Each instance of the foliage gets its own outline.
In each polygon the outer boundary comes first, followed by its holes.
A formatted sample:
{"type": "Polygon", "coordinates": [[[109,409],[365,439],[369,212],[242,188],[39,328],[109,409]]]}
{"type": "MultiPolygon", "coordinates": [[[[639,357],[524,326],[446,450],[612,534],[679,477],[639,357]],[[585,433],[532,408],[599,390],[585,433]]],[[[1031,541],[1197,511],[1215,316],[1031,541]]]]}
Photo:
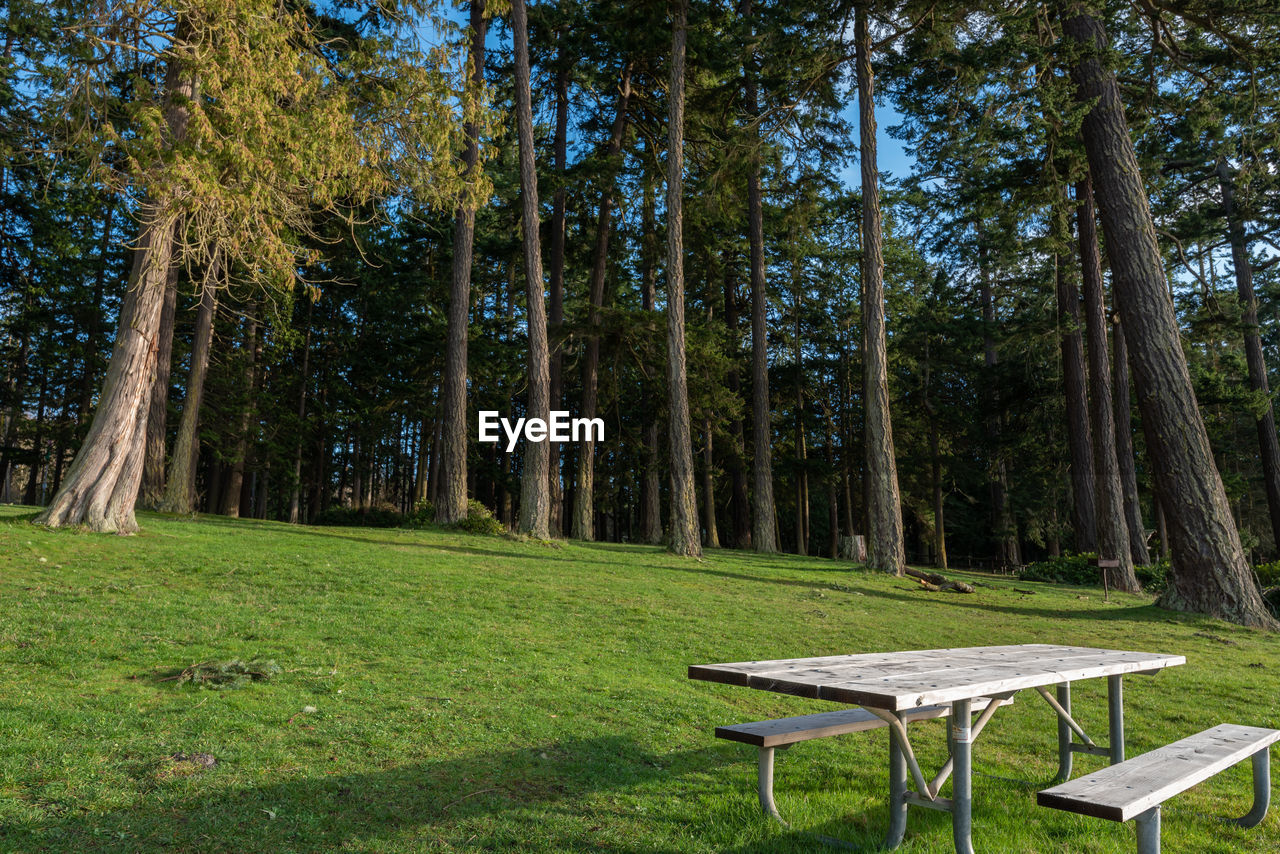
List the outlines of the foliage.
{"type": "Polygon", "coordinates": [[[474,499],[469,499],[467,505],[467,513],[466,517],[449,526],[468,533],[493,536],[506,533],[506,527],[494,517],[493,513],[485,505],[474,499]]]}
{"type": "Polygon", "coordinates": [[[1163,592],[1168,585],[1170,565],[1168,559],[1159,559],[1145,566],[1135,566],[1136,577],[1146,593],[1157,595],[1163,592]]]}
{"type": "Polygon", "coordinates": [[[1051,557],[1030,563],[1019,572],[1019,577],[1023,580],[1075,585],[1082,586],[1101,585],[1101,578],[1098,567],[1090,563],[1098,557],[1093,553],[1069,553],[1056,557],[1051,557]]]}
{"type": "Polygon", "coordinates": [[[401,527],[405,522],[405,517],[392,507],[384,506],[366,508],[338,506],[320,513],[311,521],[311,525],[322,526],[386,528],[401,527]]]}
{"type": "Polygon", "coordinates": [[[1255,565],[1254,571],[1260,585],[1264,589],[1280,586],[1280,560],[1255,565]]]}
{"type": "Polygon", "coordinates": [[[405,528],[424,528],[434,525],[435,508],[431,501],[422,499],[415,503],[410,513],[406,514],[402,523],[405,528]]]}
{"type": "MultiPolygon", "coordinates": [[[[1094,553],[1080,553],[1048,558],[1030,563],[1019,572],[1020,580],[1097,587],[1102,587],[1102,578],[1098,567],[1092,563],[1098,558],[1094,553]]],[[[1145,593],[1156,596],[1167,587],[1169,566],[1168,560],[1161,560],[1145,566],[1135,566],[1135,573],[1145,593]]]]}

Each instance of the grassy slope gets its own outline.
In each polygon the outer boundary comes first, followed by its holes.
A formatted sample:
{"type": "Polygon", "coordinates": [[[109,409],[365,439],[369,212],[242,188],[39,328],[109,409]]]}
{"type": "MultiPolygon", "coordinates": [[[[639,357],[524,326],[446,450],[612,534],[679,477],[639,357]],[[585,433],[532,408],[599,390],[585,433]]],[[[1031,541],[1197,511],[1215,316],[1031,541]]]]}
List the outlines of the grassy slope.
{"type": "MultiPolygon", "coordinates": [[[[673,558],[654,548],[574,543],[562,548],[436,532],[305,528],[212,518],[192,522],[144,515],[141,536],[121,538],[33,528],[19,507],[0,507],[0,850],[414,851],[419,850],[664,851],[798,851],[814,849],[813,831],[871,843],[883,830],[884,731],[807,743],[779,755],[778,801],[792,832],[763,820],[754,799],[754,750],[712,738],[712,725],[826,709],[828,704],[685,679],[691,663],[957,645],[1058,641],[1186,654],[1188,666],[1126,681],[1130,755],[1225,720],[1280,728],[1280,638],[1155,610],[1144,599],[1036,584],[1037,595],[1020,595],[1009,580],[993,579],[974,596],[917,592],[902,580],[850,571],[829,561],[714,551],[702,563],[673,558]],[[156,673],[208,659],[273,657],[286,671],[272,681],[221,693],[156,681],[156,673]],[[177,752],[215,754],[217,767],[183,776],[165,758],[177,752]]],[[[1045,782],[1055,770],[1053,713],[1032,693],[995,717],[976,747],[976,847],[986,851],[1131,852],[1133,828],[1040,809],[1024,780],[1045,782]]],[[[1280,852],[1280,816],[1251,831],[1222,826],[1213,816],[1244,813],[1250,792],[1247,763],[1168,804],[1164,837],[1168,852],[1280,852]]],[[[913,810],[904,852],[950,851],[946,816],[913,810]]],[[[1076,707],[1085,726],[1105,736],[1104,684],[1077,684],[1076,707]]],[[[941,761],[941,725],[921,724],[914,739],[926,765],[941,761]]],[[[1080,755],[1078,770],[1101,761],[1080,755]]]]}

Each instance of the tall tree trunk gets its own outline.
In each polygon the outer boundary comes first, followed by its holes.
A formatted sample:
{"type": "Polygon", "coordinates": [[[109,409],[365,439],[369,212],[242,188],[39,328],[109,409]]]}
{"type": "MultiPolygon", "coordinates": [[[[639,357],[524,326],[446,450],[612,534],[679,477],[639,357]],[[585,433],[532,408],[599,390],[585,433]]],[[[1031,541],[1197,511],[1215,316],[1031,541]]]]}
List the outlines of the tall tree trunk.
{"type": "Polygon", "coordinates": [[[673,27],[668,126],[667,230],[667,323],[671,500],[671,552],[687,556],[700,556],[702,552],[695,490],[686,363],[682,213],[683,179],[684,95],[688,0],[672,0],[673,27]]]}
{"type": "Polygon", "coordinates": [[[1243,218],[1237,210],[1233,175],[1225,157],[1220,157],[1216,166],[1227,226],[1239,302],[1250,388],[1256,393],[1260,408],[1255,414],[1263,478],[1274,543],[1280,549],[1280,442],[1277,437],[1273,405],[1270,397],[1267,370],[1260,337],[1252,270],[1245,234],[1243,218]]]}
{"type": "Polygon", "coordinates": [[[1099,557],[1119,560],[1119,567],[1107,570],[1110,582],[1118,589],[1136,593],[1141,588],[1134,570],[1124,510],[1123,490],[1117,454],[1108,341],[1108,329],[1104,301],[1104,290],[1091,185],[1086,178],[1076,184],[1077,216],[1077,237],[1081,266],[1088,348],[1090,389],[1089,410],[1092,427],[1099,557]]]}
{"type": "Polygon", "coordinates": [[[259,331],[258,307],[256,302],[250,302],[246,310],[247,320],[244,343],[244,349],[246,362],[243,379],[245,398],[241,409],[235,449],[230,466],[227,481],[222,493],[221,514],[235,518],[240,517],[243,496],[244,477],[251,449],[251,434],[256,417],[257,370],[261,345],[259,331]]]}
{"type": "MultiPolygon", "coordinates": [[[[760,181],[761,161],[758,140],[753,140],[747,168],[748,200],[748,225],[750,260],[752,330],[752,413],[753,447],[752,469],[754,492],[752,498],[752,542],[756,551],[770,554],[778,551],[772,469],[772,432],[768,361],[768,336],[767,321],[768,301],[763,234],[763,210],[760,181]]],[[[749,117],[755,118],[759,110],[758,83],[753,48],[748,47],[744,61],[744,107],[749,117]]],[[[752,15],[752,0],[741,0],[742,17],[750,19],[752,15]]]]}
{"type": "MultiPolygon", "coordinates": [[[[547,420],[549,416],[549,355],[546,310],[540,245],[537,180],[532,122],[527,14],[525,0],[512,0],[512,20],[515,54],[515,92],[523,214],[522,220],[528,311],[529,358],[527,418],[547,420]]],[[[546,442],[526,442],[524,452],[524,475],[521,482],[519,532],[541,540],[549,538],[549,449],[546,442]]]]}
{"type": "Polygon", "coordinates": [[[859,110],[862,205],[861,229],[863,256],[861,264],[865,414],[866,493],[868,504],[867,566],[897,575],[902,574],[905,564],[902,517],[890,414],[884,309],[882,231],[879,201],[873,73],[870,54],[871,46],[865,4],[859,3],[855,13],[856,68],[859,110]]]}
{"type": "Polygon", "coordinates": [[[944,570],[948,568],[945,532],[945,498],[942,481],[942,463],[936,410],[930,397],[932,373],[930,340],[927,336],[924,343],[923,386],[924,394],[923,407],[928,424],[932,502],[934,517],[933,548],[935,565],[944,570]]]}
{"type": "Polygon", "coordinates": [[[705,417],[702,424],[705,439],[704,454],[704,512],[706,535],[706,546],[710,548],[721,548],[716,517],[714,463],[713,443],[714,437],[712,420],[705,417]]]}
{"type": "Polygon", "coordinates": [[[168,399],[170,388],[174,326],[176,313],[178,265],[170,265],[159,326],[156,373],[150,394],[149,411],[147,420],[143,470],[139,506],[149,509],[156,509],[164,496],[168,399]]]}
{"type": "Polygon", "coordinates": [[[978,250],[980,273],[980,297],[983,321],[984,351],[984,367],[990,385],[988,406],[991,413],[987,420],[986,430],[994,451],[990,466],[991,519],[997,546],[996,561],[999,568],[1007,568],[1020,564],[1016,524],[1008,504],[1008,474],[1001,441],[1002,423],[1000,397],[995,385],[995,369],[998,363],[998,352],[995,339],[995,303],[984,231],[979,224],[978,233],[978,250]]]}
{"type": "Polygon", "coordinates": [[[834,429],[832,423],[832,416],[830,408],[824,406],[824,422],[826,429],[824,440],[825,469],[823,480],[826,486],[828,509],[829,540],[828,557],[833,560],[838,558],[839,543],[838,486],[838,476],[835,464],[834,447],[834,429]]]}
{"type": "MultiPolygon", "coordinates": [[[[731,482],[730,512],[732,545],[736,548],[751,548],[751,512],[749,502],[743,421],[741,417],[736,417],[730,422],[731,448],[726,460],[731,482]]],[[[725,320],[730,346],[730,366],[727,372],[726,381],[729,393],[735,399],[740,399],[741,385],[738,363],[741,350],[741,341],[739,335],[739,316],[736,272],[730,253],[726,250],[724,254],[724,301],[725,320]]]]}
{"type": "Polygon", "coordinates": [[[206,274],[197,313],[185,398],[180,423],[171,458],[170,469],[163,496],[158,506],[162,512],[190,514],[195,510],[195,490],[199,451],[199,421],[210,351],[217,300],[217,287],[221,272],[220,254],[215,254],[215,258],[206,274]]]}
{"type": "Polygon", "coordinates": [[[48,369],[46,365],[40,372],[40,388],[37,400],[37,409],[31,461],[28,474],[28,479],[23,498],[23,504],[34,505],[40,503],[40,492],[39,488],[43,466],[44,428],[48,387],[48,369]]]}
{"type": "MultiPolygon", "coordinates": [[[[659,451],[660,431],[658,418],[646,418],[644,433],[644,466],[641,485],[641,541],[650,544],[661,544],[663,537],[660,492],[659,451]]],[[[649,164],[652,160],[646,139],[645,172],[642,207],[641,263],[642,309],[647,320],[653,317],[655,310],[658,248],[657,244],[655,182],[649,164]]],[[[646,363],[641,365],[642,377],[641,399],[643,412],[652,412],[653,402],[654,366],[646,363]]]]}
{"type": "MultiPolygon", "coordinates": [[[[1072,516],[1077,552],[1097,552],[1098,539],[1095,473],[1094,440],[1090,426],[1084,355],[1081,331],[1080,295],[1062,257],[1055,254],[1054,259],[1058,317],[1061,330],[1060,339],[1067,433],[1072,491],[1072,516]]],[[[1057,203],[1065,206],[1065,199],[1057,203]]]]}
{"type": "Polygon", "coordinates": [[[6,408],[0,446],[0,502],[6,503],[11,500],[10,485],[17,428],[25,410],[25,394],[30,361],[32,333],[29,320],[35,304],[35,291],[28,276],[21,312],[23,322],[10,327],[12,336],[14,326],[20,326],[21,337],[16,360],[6,367],[6,408]]]}
{"type": "Polygon", "coordinates": [[[801,343],[801,311],[803,299],[803,282],[798,259],[793,262],[794,317],[793,356],[796,369],[795,427],[796,479],[796,494],[797,498],[796,523],[797,555],[808,555],[809,539],[808,531],[809,515],[807,459],[807,447],[804,420],[804,377],[803,354],[801,343]]]}
{"type": "MultiPolygon", "coordinates": [[[[550,225],[549,294],[549,330],[551,350],[549,370],[550,405],[558,408],[562,403],[564,292],[565,227],[566,222],[567,140],[569,72],[569,61],[562,31],[555,82],[556,91],[555,126],[553,148],[554,168],[559,180],[553,199],[553,213],[550,225]]],[[[549,448],[549,525],[552,536],[564,536],[564,499],[561,478],[561,448],[559,442],[551,442],[549,448]]]]}
{"type": "Polygon", "coordinates": [[[290,496],[288,521],[292,524],[297,524],[302,521],[301,504],[303,448],[306,431],[306,411],[309,376],[310,356],[314,300],[308,294],[299,386],[297,430],[298,434],[295,446],[292,487],[290,496]]]}
{"type": "MultiPolygon", "coordinates": [[[[138,531],[134,510],[141,476],[149,394],[154,377],[160,318],[173,251],[173,230],[178,215],[174,201],[164,194],[139,205],[140,232],[129,281],[121,306],[118,330],[92,425],[56,496],[35,521],[52,527],[82,524],[94,531],[127,534],[138,531]]],[[[170,140],[176,145],[185,137],[189,111],[187,104],[196,96],[196,80],[184,70],[177,54],[186,38],[186,19],[180,19],[166,73],[164,116],[170,140]]]]}
{"type": "Polygon", "coordinates": [[[109,263],[114,214],[118,204],[118,195],[113,193],[108,197],[101,238],[99,244],[94,281],[92,310],[85,321],[86,338],[83,351],[83,367],[80,379],[80,398],[76,416],[77,426],[90,417],[95,371],[102,322],[98,308],[102,305],[109,263]]]}
{"type": "MultiPolygon", "coordinates": [[[[613,198],[616,177],[614,171],[618,165],[627,122],[627,112],[631,91],[631,65],[628,61],[622,71],[614,120],[606,152],[606,172],[597,221],[596,239],[589,281],[588,331],[583,364],[583,385],[581,418],[594,419],[597,413],[600,348],[600,334],[612,217],[613,198]]],[[[594,521],[595,492],[594,487],[595,442],[592,437],[578,443],[577,486],[574,497],[572,537],[583,540],[595,540],[594,521]]]]}
{"type": "MultiPolygon", "coordinates": [[[[467,360],[473,244],[477,200],[466,196],[456,210],[453,240],[452,273],[444,371],[442,379],[442,451],[439,499],[435,506],[437,523],[451,524],[465,519],[467,514],[467,457],[468,433],[466,420],[467,360]]],[[[470,0],[470,21],[471,39],[469,51],[471,86],[465,98],[477,106],[482,100],[484,82],[486,19],[485,14],[486,0],[470,0]]],[[[479,157],[479,124],[469,120],[463,129],[467,140],[462,159],[464,180],[474,177],[479,157]]]]}
{"type": "Polygon", "coordinates": [[[1116,302],[1126,331],[1146,439],[1151,453],[1156,483],[1167,516],[1172,550],[1171,581],[1161,603],[1174,609],[1197,612],[1248,625],[1277,629],[1280,625],[1268,612],[1246,560],[1195,398],[1164,273],[1153,222],[1114,74],[1102,64],[1109,41],[1093,7],[1078,0],[1070,4],[1063,33],[1084,50],[1072,70],[1081,103],[1093,105],[1083,122],[1083,135],[1112,269],[1116,302]]]}
{"type": "MultiPolygon", "coordinates": [[[[1132,410],[1127,348],[1123,324],[1112,320],[1114,349],[1113,366],[1113,421],[1115,432],[1117,461],[1121,479],[1124,513],[1132,558],[1136,565],[1149,565],[1150,559],[1139,494],[1132,435],[1132,410]]],[[[1162,556],[1167,556],[1167,542],[1162,534],[1162,556]]]]}

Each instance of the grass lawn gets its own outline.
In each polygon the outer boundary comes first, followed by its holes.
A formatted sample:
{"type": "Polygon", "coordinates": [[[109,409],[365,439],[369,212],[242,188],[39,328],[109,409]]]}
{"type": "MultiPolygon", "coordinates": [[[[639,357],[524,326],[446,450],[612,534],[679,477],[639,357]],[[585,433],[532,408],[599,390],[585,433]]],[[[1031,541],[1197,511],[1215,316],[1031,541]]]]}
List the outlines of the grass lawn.
{"type": "MultiPolygon", "coordinates": [[[[29,508],[0,507],[0,851],[705,851],[814,851],[814,832],[872,844],[884,834],[885,730],[801,744],[778,756],[777,799],[791,831],[762,818],[755,799],[755,750],[713,738],[713,725],[836,708],[830,704],[686,679],[687,664],[930,647],[1051,642],[1184,654],[1188,665],[1125,681],[1130,756],[1223,721],[1280,728],[1280,637],[1160,611],[1143,598],[1072,588],[963,575],[984,582],[974,596],[916,591],[908,581],[857,571],[832,561],[714,551],[700,562],[670,557],[659,548],[573,543],[559,547],[451,533],[302,527],[212,517],[191,521],[143,514],[141,536],[124,538],[34,528],[29,508]],[[281,673],[237,690],[210,690],[161,678],[200,661],[274,659],[281,673]],[[172,757],[199,753],[217,758],[212,767],[172,757]]],[[[975,746],[975,846],[982,852],[1133,852],[1134,827],[1037,808],[1033,793],[1057,768],[1053,712],[1034,692],[1023,692],[1012,707],[1000,711],[975,746]]],[[[1251,831],[1220,824],[1216,817],[1243,814],[1251,801],[1247,762],[1165,805],[1166,852],[1280,852],[1280,809],[1251,831]]],[[[947,815],[913,809],[903,852],[952,851],[947,815]]],[[[1105,679],[1075,685],[1078,718],[1105,739],[1105,679]]],[[[922,765],[937,766],[946,751],[940,723],[913,727],[922,765]]],[[[1077,772],[1102,764],[1098,757],[1076,756],[1077,772]]]]}

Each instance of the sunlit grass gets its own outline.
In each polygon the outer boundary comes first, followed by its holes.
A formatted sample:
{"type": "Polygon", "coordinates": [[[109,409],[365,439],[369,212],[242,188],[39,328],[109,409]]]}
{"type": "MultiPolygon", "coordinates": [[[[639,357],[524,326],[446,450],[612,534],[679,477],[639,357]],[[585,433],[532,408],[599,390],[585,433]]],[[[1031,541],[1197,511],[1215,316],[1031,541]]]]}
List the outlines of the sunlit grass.
{"type": "MultiPolygon", "coordinates": [[[[984,583],[973,596],[918,591],[909,583],[824,560],[715,551],[701,562],[670,557],[657,548],[573,543],[558,547],[448,533],[301,527],[209,517],[192,521],[143,514],[141,536],[124,538],[34,528],[24,508],[0,507],[0,851],[412,851],[425,850],[654,851],[809,851],[817,832],[869,844],[883,835],[886,738],[884,731],[804,743],[778,756],[777,800],[791,831],[762,819],[754,797],[754,750],[712,738],[714,725],[836,708],[829,704],[686,679],[691,663],[942,646],[1058,642],[1184,654],[1188,665],[1125,683],[1130,756],[1223,721],[1280,728],[1280,638],[1154,609],[1145,598],[1116,595],[956,573],[984,583]],[[237,690],[212,691],[157,678],[202,661],[274,659],[283,673],[237,690]],[[211,769],[173,756],[215,756],[211,769]]],[[[1034,692],[998,713],[975,747],[975,845],[983,852],[1133,852],[1133,828],[1037,808],[1033,792],[1056,768],[1054,717],[1034,692]]],[[[1168,852],[1280,852],[1280,817],[1249,831],[1223,825],[1216,818],[1246,812],[1251,792],[1247,763],[1166,804],[1164,839],[1168,852]]],[[[951,851],[947,816],[913,810],[904,852],[951,851]]],[[[1105,683],[1077,683],[1075,704],[1084,725],[1105,738],[1105,683]]],[[[940,724],[914,729],[924,765],[938,764],[945,751],[940,724]]],[[[1102,761],[1078,755],[1077,769],[1102,761]]]]}

